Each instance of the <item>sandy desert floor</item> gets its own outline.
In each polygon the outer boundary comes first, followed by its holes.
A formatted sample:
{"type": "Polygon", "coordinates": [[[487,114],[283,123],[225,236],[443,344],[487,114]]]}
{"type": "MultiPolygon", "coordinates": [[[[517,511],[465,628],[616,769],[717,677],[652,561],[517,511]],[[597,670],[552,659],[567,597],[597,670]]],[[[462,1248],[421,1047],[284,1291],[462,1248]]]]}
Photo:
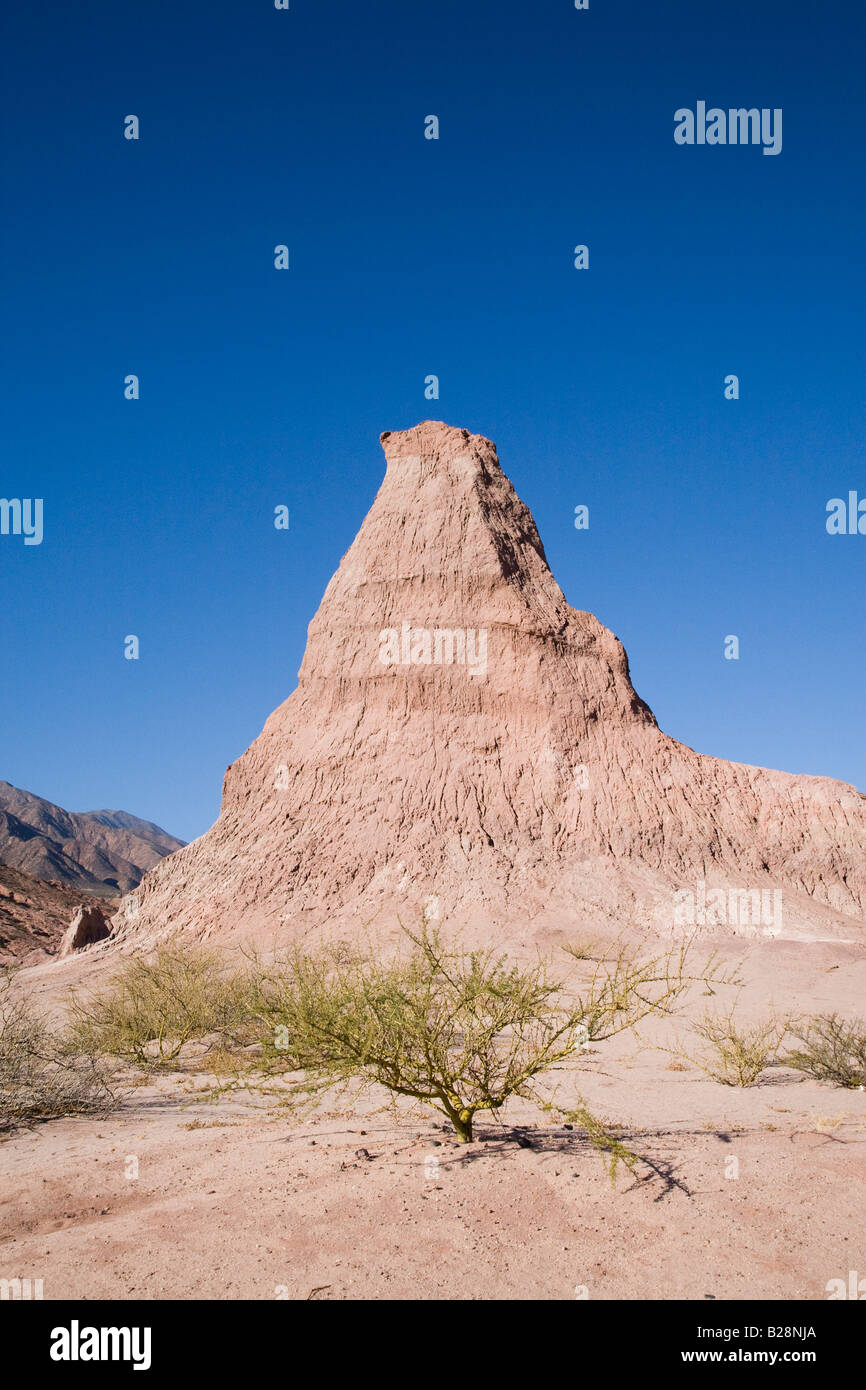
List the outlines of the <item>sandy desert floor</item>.
{"type": "MultiPolygon", "coordinates": [[[[481,1118],[473,1145],[456,1145],[432,1112],[392,1114],[377,1094],[351,1115],[327,1102],[313,1118],[293,1119],[266,1097],[205,1102],[195,1094],[209,1083],[205,1073],[164,1076],[133,1089],[122,1110],[108,1120],[66,1119],[18,1133],[0,1144],[0,1277],[43,1279],[44,1298],[303,1299],[827,1299],[827,1281],[866,1275],[866,1094],[826,1086],[779,1068],[748,1090],[721,1086],[693,1066],[625,1035],[604,1044],[579,1078],[582,1095],[646,1161],[612,1186],[600,1159],[579,1131],[549,1124],[537,1110],[518,1102],[499,1125],[481,1118]]],[[[864,1013],[866,951],[854,945],[775,941],[748,948],[740,1009],[744,1017],[778,1009],[864,1013]]],[[[668,1024],[657,1027],[650,1041],[672,1040],[668,1024]]],[[[697,997],[688,1012],[702,1014],[708,1000],[697,997]]],[[[561,1099],[575,1093],[572,1075],[561,1099]]],[[[730,958],[744,947],[728,942],[730,958]]]]}

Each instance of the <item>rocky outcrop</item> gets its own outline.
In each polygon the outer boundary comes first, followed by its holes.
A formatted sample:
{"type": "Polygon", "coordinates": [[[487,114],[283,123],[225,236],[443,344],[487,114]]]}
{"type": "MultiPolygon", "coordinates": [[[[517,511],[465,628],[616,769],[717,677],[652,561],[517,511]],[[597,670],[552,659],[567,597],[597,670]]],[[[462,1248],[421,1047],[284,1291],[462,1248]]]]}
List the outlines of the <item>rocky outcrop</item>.
{"type": "Polygon", "coordinates": [[[99,905],[80,905],[77,910],[64,936],[59,955],[63,957],[87,947],[107,938],[110,933],[110,927],[99,905]]]}
{"type": "MultiPolygon", "coordinates": [[[[80,890],[69,888],[58,882],[46,881],[5,865],[0,865],[0,966],[14,964],[36,964],[57,955],[71,918],[82,901],[80,890]]],[[[95,905],[96,899],[89,899],[87,906],[95,905]]]]}
{"type": "Polygon", "coordinates": [[[791,935],[858,935],[866,906],[866,800],[854,787],[827,778],[793,775],[702,756],[663,733],[632,685],[624,647],[592,614],[571,608],[553,577],[534,520],[501,469],[492,442],[462,429],[428,421],[414,429],[382,435],[387,473],[360,531],[332,579],[312,622],[296,691],[269,718],[261,735],[226,774],[220,818],[205,836],[152,870],[122,907],[125,937],[142,942],[179,929],[204,937],[240,931],[278,938],[323,925],[438,917],[476,924],[482,932],[533,934],[600,921],[676,931],[707,925],[791,935]],[[731,920],[731,901],[753,910],[756,900],[764,920],[731,920]],[[765,920],[778,904],[784,914],[773,927],[765,920]]]}

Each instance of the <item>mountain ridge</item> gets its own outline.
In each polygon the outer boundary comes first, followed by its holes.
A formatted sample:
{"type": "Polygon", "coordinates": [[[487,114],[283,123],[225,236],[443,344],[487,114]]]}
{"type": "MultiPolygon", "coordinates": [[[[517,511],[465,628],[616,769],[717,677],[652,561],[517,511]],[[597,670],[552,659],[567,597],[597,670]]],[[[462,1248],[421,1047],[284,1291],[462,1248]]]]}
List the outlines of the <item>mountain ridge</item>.
{"type": "Polygon", "coordinates": [[[0,779],[0,862],[46,881],[55,881],[95,897],[116,897],[136,887],[144,872],[184,844],[155,824],[121,811],[69,812],[54,803],[0,779]]]}

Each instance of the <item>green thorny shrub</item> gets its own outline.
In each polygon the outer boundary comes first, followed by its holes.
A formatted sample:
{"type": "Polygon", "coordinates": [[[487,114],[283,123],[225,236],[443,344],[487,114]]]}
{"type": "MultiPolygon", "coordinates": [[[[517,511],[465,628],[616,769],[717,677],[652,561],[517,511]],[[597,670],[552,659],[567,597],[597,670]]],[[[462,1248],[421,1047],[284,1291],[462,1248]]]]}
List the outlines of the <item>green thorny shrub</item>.
{"type": "Polygon", "coordinates": [[[576,992],[554,977],[546,960],[521,968],[491,950],[471,951],[445,945],[440,932],[425,925],[418,935],[404,931],[411,946],[395,959],[381,961],[372,950],[352,952],[337,948],[310,951],[297,947],[255,972],[255,1010],[264,1027],[264,1067],[272,1073],[304,1072],[303,1089],[312,1094],[352,1082],[381,1085],[395,1096],[405,1096],[431,1106],[448,1118],[460,1142],[472,1142],[475,1115],[499,1110],[511,1096],[526,1098],[583,1126],[592,1142],[609,1156],[612,1176],[620,1159],[632,1165],[635,1159],[581,1103],[575,1111],[561,1111],[539,1087],[540,1078],[569,1060],[585,1057],[591,1046],[634,1026],[650,1014],[668,1013],[691,983],[717,977],[712,958],[698,975],[686,974],[688,945],[654,957],[622,949],[605,965],[601,962],[576,992]]]}
{"type": "Polygon", "coordinates": [[[114,1070],[108,1061],[97,1053],[72,1046],[68,1035],[54,1030],[35,1010],[30,1001],[13,992],[11,976],[0,980],[0,1131],[68,1115],[108,1115],[119,1103],[114,1070]]]}
{"type": "Polygon", "coordinates": [[[70,1006],[71,1037],[74,1044],[88,1051],[111,1055],[146,1067],[175,1061],[185,1043],[215,1034],[224,1045],[251,1040],[252,1033],[251,982],[246,972],[232,974],[223,956],[197,946],[170,943],[159,948],[152,959],[134,959],[125,964],[107,986],[86,999],[73,997],[70,1006]]]}
{"type": "Polygon", "coordinates": [[[783,1058],[784,1064],[801,1071],[815,1079],[830,1082],[843,1088],[854,1089],[866,1086],[866,1022],[861,1018],[846,1020],[835,1014],[820,1015],[791,1026],[791,1035],[802,1044],[801,1048],[793,1051],[783,1058]]]}

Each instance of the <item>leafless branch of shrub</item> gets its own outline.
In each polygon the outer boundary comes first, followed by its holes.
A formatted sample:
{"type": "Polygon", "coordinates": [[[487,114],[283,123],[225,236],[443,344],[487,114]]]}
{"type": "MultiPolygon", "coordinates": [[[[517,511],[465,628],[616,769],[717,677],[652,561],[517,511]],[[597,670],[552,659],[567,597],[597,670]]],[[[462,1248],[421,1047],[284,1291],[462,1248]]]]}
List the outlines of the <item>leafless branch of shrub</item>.
{"type": "Polygon", "coordinates": [[[11,980],[0,981],[0,1131],[64,1116],[89,1114],[103,1117],[116,1109],[120,1102],[116,1071],[107,1060],[92,1052],[72,1048],[68,1036],[53,1031],[23,995],[13,994],[11,980]]]}

